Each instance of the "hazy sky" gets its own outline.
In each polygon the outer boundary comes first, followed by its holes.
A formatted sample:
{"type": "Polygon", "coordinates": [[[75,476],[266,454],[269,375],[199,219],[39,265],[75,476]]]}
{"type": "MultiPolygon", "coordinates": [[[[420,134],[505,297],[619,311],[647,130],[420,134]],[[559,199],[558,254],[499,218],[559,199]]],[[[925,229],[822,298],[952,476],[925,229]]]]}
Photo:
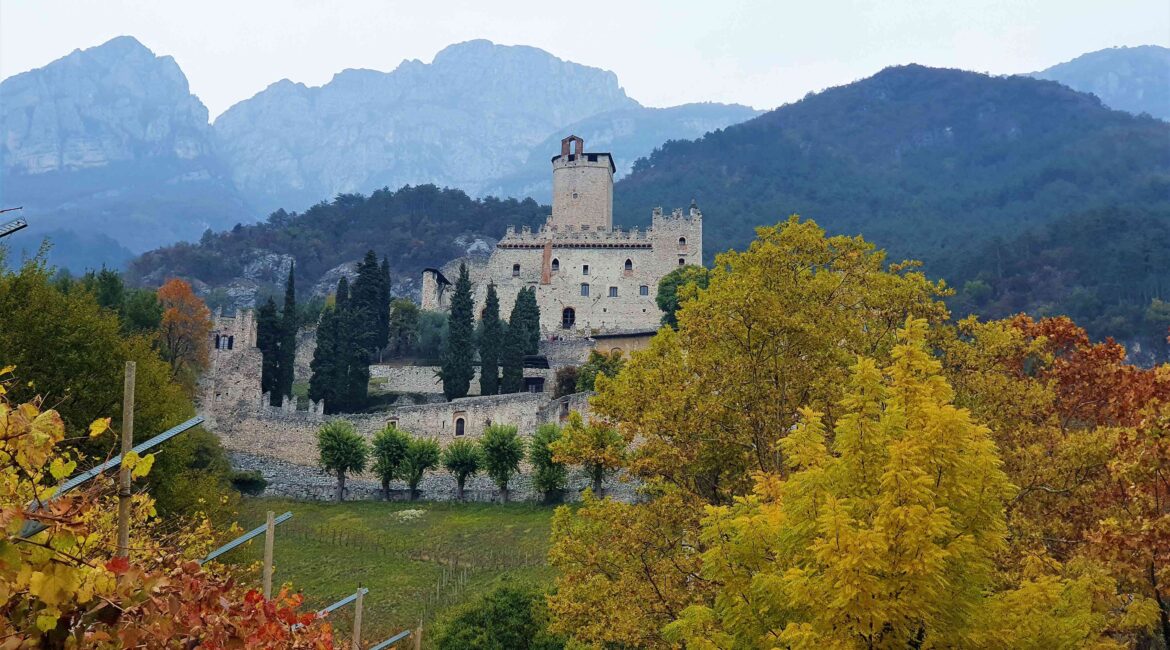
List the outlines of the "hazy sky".
{"type": "Polygon", "coordinates": [[[296,0],[201,0],[197,2],[131,1],[0,0],[0,78],[38,67],[79,48],[94,46],[122,33],[135,36],[158,55],[173,55],[213,117],[283,77],[318,86],[346,67],[392,71],[404,58],[428,61],[446,45],[475,38],[540,47],[564,59],[615,71],[628,94],[648,106],[664,106],[703,100],[743,103],[765,109],[802,97],[805,93],[868,76],[887,65],[912,62],[996,73],[1035,71],[1090,51],[1118,45],[1170,44],[1170,1],[1161,0],[907,0],[642,1],[636,0],[442,1],[436,0],[307,2],[296,0]]]}

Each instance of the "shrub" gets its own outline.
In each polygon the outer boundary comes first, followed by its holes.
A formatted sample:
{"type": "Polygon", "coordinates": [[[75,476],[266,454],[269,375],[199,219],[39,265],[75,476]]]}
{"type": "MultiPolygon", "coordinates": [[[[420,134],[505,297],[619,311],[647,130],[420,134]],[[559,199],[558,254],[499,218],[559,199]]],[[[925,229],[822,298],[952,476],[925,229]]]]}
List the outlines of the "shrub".
{"type": "Polygon", "coordinates": [[[237,470],[230,473],[230,482],[235,489],[244,494],[252,496],[258,496],[267,488],[267,481],[258,470],[251,470],[247,471],[237,470]]]}
{"type": "Polygon", "coordinates": [[[510,650],[562,650],[565,646],[565,640],[547,631],[548,615],[544,595],[535,589],[504,585],[489,593],[461,611],[449,622],[439,627],[436,637],[436,647],[440,650],[493,650],[506,648],[510,650]]]}

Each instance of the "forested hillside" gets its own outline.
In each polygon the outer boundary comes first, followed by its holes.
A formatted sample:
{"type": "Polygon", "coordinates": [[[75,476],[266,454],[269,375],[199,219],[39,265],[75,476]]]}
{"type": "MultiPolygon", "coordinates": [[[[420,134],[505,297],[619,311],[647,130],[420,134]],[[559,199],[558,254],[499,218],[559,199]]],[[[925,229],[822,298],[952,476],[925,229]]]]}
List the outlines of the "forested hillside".
{"type": "Polygon", "coordinates": [[[1073,310],[1070,295],[1085,295],[1087,324],[1092,334],[1158,338],[1158,331],[1139,317],[1154,298],[1167,299],[1167,288],[1150,281],[1170,251],[1154,233],[1165,231],[1170,214],[1170,124],[1107,109],[1095,98],[1054,83],[1022,77],[995,78],[980,74],[912,65],[885,70],[870,78],[821,93],[694,141],[672,141],[635,165],[634,174],[617,184],[614,213],[623,224],[646,224],[652,206],[679,206],[695,198],[704,212],[706,254],[747,244],[755,228],[796,212],[815,219],[833,233],[863,234],[896,257],[923,259],[928,273],[960,286],[976,278],[986,284],[986,294],[973,304],[989,317],[1024,308],[1054,313],[1073,310]],[[1138,229],[1124,222],[1074,246],[1092,258],[1059,254],[1055,241],[1066,247],[1083,234],[1068,231],[1082,214],[1104,210],[1136,215],[1145,225],[1138,229]],[[1026,266],[1051,279],[1049,287],[1037,287],[1032,281],[1008,282],[1026,266]],[[1148,252],[1151,264],[1144,267],[1125,261],[1148,252]],[[1009,269],[1000,269],[1002,255],[1019,256],[1009,269]],[[998,240],[1004,253],[989,256],[987,247],[998,240]],[[1041,252],[1046,266],[1035,266],[1041,252]]]}
{"type": "Polygon", "coordinates": [[[236,227],[230,231],[216,234],[207,233],[198,244],[182,243],[147,253],[131,264],[131,275],[149,283],[174,274],[218,287],[244,275],[249,265],[268,253],[295,258],[297,285],[309,286],[338,265],[359,260],[368,249],[388,258],[394,280],[417,277],[425,266],[438,266],[469,251],[478,236],[499,237],[509,225],[538,225],[550,210],[532,200],[471,199],[463,191],[424,185],[374,191],[370,196],[340,195],[329,203],[320,203],[301,213],[276,211],[265,223],[236,227]]]}

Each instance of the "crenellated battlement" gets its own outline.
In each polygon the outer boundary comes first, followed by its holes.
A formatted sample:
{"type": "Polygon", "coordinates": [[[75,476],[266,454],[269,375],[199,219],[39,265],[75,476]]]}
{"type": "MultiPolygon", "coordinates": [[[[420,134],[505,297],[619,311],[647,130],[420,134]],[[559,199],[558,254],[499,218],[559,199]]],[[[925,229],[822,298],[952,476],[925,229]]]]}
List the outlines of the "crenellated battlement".
{"type": "Polygon", "coordinates": [[[593,227],[589,225],[557,225],[550,216],[544,225],[536,230],[524,225],[519,231],[513,226],[509,226],[503,238],[499,240],[497,247],[506,249],[527,248],[541,248],[550,243],[553,248],[570,247],[616,247],[651,248],[657,234],[668,232],[673,235],[682,230],[701,228],[702,214],[693,203],[688,212],[678,207],[667,216],[660,207],[653,209],[651,228],[644,230],[636,226],[626,229],[619,226],[611,228],[593,227]]]}

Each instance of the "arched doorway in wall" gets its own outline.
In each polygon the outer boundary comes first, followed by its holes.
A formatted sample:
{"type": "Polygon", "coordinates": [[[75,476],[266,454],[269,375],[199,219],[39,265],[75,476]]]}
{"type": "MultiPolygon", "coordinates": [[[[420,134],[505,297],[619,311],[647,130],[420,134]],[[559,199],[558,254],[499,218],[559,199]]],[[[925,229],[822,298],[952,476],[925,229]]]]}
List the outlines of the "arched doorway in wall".
{"type": "Polygon", "coordinates": [[[575,325],[575,310],[571,307],[565,307],[562,312],[562,328],[569,329],[575,325]]]}

